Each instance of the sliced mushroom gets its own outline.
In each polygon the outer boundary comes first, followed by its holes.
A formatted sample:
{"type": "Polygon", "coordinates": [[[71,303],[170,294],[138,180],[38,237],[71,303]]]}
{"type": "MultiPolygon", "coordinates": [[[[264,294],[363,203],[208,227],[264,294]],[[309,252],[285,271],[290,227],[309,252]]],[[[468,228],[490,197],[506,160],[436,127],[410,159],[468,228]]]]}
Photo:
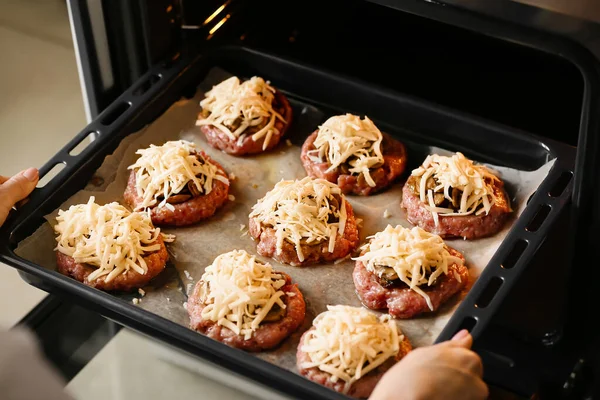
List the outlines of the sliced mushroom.
{"type": "Polygon", "coordinates": [[[183,194],[178,194],[173,196],[172,196],[167,199],[167,202],[171,204],[177,204],[182,203],[188,200],[192,197],[191,195],[183,194]]]}
{"type": "Polygon", "coordinates": [[[328,218],[328,223],[334,223],[339,221],[339,217],[338,217],[334,215],[340,208],[340,202],[342,201],[340,197],[336,195],[332,195],[329,199],[330,203],[330,210],[328,218]]]}
{"type": "Polygon", "coordinates": [[[426,184],[426,189],[430,189],[433,190],[437,185],[437,183],[434,177],[429,177],[426,184]]]}
{"type": "Polygon", "coordinates": [[[341,199],[340,197],[336,195],[331,195],[333,196],[329,197],[330,204],[330,208],[332,212],[333,212],[339,209],[340,207],[340,203],[341,199]]]}
{"type": "Polygon", "coordinates": [[[201,195],[202,194],[198,189],[194,182],[193,181],[189,181],[187,185],[187,188],[193,197],[197,197],[201,195]]]}
{"type": "Polygon", "coordinates": [[[433,195],[434,203],[437,206],[442,206],[445,200],[445,197],[443,193],[436,193],[433,195]]]}
{"type": "Polygon", "coordinates": [[[278,321],[284,317],[285,315],[286,310],[281,308],[279,305],[275,304],[268,313],[263,320],[265,322],[274,322],[278,321]]]}
{"type": "Polygon", "coordinates": [[[456,188],[452,188],[452,205],[454,208],[455,209],[459,209],[460,207],[461,199],[462,195],[462,191],[456,188]]]}
{"type": "Polygon", "coordinates": [[[379,284],[384,288],[395,288],[407,285],[398,278],[394,279],[389,279],[385,277],[380,277],[379,280],[379,284]]]}
{"type": "Polygon", "coordinates": [[[337,169],[338,170],[340,174],[349,175],[350,173],[349,167],[346,163],[342,163],[337,169]]]}

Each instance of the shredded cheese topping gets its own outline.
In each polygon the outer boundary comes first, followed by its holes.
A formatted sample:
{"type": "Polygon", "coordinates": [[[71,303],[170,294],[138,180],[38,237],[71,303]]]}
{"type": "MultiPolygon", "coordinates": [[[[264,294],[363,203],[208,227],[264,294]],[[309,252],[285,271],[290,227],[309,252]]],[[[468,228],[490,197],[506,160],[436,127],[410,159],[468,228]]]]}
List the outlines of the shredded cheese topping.
{"type": "Polygon", "coordinates": [[[345,198],[338,186],[323,179],[314,179],[310,177],[306,177],[301,180],[282,180],[269,192],[253,206],[250,218],[254,218],[263,225],[272,227],[276,231],[277,245],[277,254],[281,254],[284,239],[294,244],[299,260],[304,262],[304,255],[302,249],[302,244],[315,244],[325,241],[329,242],[328,249],[330,253],[334,251],[336,236],[344,234],[347,216],[346,211],[345,198]]]}
{"type": "MultiPolygon", "coordinates": [[[[104,276],[105,282],[109,282],[122,273],[126,273],[131,269],[140,274],[145,275],[148,269],[143,257],[147,254],[159,250],[161,246],[156,242],[160,234],[160,229],[153,226],[150,216],[146,213],[132,212],[115,202],[101,206],[95,203],[95,199],[92,195],[87,204],[73,205],[66,211],[60,210],[57,217],[57,223],[53,229],[58,233],[56,250],[66,255],[74,258],[76,262],[97,267],[88,277],[89,282],[104,276]]],[[[165,241],[171,241],[171,236],[165,241]]]]}
{"type": "Polygon", "coordinates": [[[367,270],[382,278],[392,281],[398,279],[405,283],[412,290],[424,297],[430,309],[434,310],[429,296],[419,287],[423,285],[432,286],[437,278],[443,274],[448,274],[448,267],[454,264],[463,265],[462,259],[451,255],[441,236],[430,233],[418,227],[410,229],[398,225],[394,227],[388,225],[384,230],[369,237],[370,241],[361,247],[363,254],[356,259],[364,264],[367,270]]]}
{"type": "Polygon", "coordinates": [[[258,261],[255,257],[242,250],[234,250],[217,257],[210,266],[206,268],[200,282],[200,299],[206,305],[202,311],[202,317],[225,327],[249,340],[275,305],[285,310],[286,306],[281,298],[286,294],[281,290],[286,281],[282,275],[274,272],[270,264],[258,261]]]}
{"type": "Polygon", "coordinates": [[[428,210],[432,213],[436,226],[439,222],[438,214],[444,216],[466,216],[474,213],[478,215],[484,213],[488,214],[496,199],[494,195],[493,186],[494,182],[500,180],[489,169],[482,165],[476,165],[459,152],[451,156],[429,155],[425,160],[422,166],[412,171],[412,176],[420,177],[418,191],[421,202],[425,204],[428,210]],[[448,202],[451,207],[441,207],[436,205],[436,194],[440,203],[442,193],[444,201],[448,202]],[[457,197],[455,191],[459,192],[457,197]]]}
{"type": "Polygon", "coordinates": [[[308,152],[308,157],[315,162],[328,162],[330,165],[326,172],[331,172],[346,162],[350,167],[349,172],[353,174],[363,174],[368,185],[372,187],[377,186],[370,174],[370,169],[380,167],[384,162],[381,146],[383,138],[382,133],[368,117],[362,119],[358,116],[350,114],[331,117],[319,127],[318,133],[314,143],[315,149],[308,152]]]}
{"type": "Polygon", "coordinates": [[[212,191],[214,180],[218,180],[229,185],[229,180],[222,173],[217,166],[209,162],[197,151],[194,143],[187,141],[182,140],[167,142],[161,146],[151,145],[146,149],[140,149],[135,153],[141,156],[135,163],[127,168],[136,172],[136,192],[143,200],[135,209],[140,210],[154,206],[174,209],[172,205],[168,203],[170,197],[180,193],[191,181],[198,194],[206,195],[212,191]],[[160,197],[164,198],[159,202],[160,197]]]}
{"type": "Polygon", "coordinates": [[[310,362],[302,363],[301,368],[311,368],[316,367],[325,372],[331,374],[331,381],[336,382],[341,379],[345,384],[343,392],[347,393],[353,383],[381,365],[391,357],[395,357],[399,353],[400,342],[405,339],[396,324],[388,314],[379,316],[362,308],[337,305],[328,307],[328,311],[319,314],[313,321],[314,329],[306,333],[301,344],[301,350],[309,355],[310,362]]]}
{"type": "Polygon", "coordinates": [[[214,86],[200,103],[202,109],[211,113],[208,117],[197,121],[195,125],[213,125],[225,133],[228,137],[241,143],[247,135],[245,131],[264,124],[266,125],[251,135],[252,140],[256,141],[264,137],[263,150],[267,148],[272,136],[279,133],[275,125],[277,119],[286,122],[282,116],[274,110],[273,105],[275,89],[262,78],[256,76],[241,83],[238,77],[232,77],[214,86]]]}

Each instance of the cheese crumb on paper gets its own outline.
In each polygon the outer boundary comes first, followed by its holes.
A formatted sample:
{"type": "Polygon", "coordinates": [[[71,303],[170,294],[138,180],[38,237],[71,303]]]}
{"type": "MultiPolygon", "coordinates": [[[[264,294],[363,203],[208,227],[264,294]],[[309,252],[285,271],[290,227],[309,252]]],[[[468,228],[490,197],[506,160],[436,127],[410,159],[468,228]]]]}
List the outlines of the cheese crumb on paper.
{"type": "Polygon", "coordinates": [[[336,265],[344,262],[350,259],[351,258],[351,254],[348,254],[348,255],[342,258],[338,259],[334,261],[334,265],[336,265]]]}

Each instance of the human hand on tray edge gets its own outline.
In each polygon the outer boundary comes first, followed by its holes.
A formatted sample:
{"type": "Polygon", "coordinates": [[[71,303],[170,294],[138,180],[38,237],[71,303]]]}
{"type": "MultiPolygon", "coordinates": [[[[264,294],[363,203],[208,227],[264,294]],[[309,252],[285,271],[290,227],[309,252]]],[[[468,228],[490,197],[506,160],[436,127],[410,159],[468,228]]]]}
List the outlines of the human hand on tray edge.
{"type": "Polygon", "coordinates": [[[371,395],[370,400],[378,400],[457,399],[472,400],[487,399],[489,391],[482,379],[483,369],[480,357],[470,349],[474,340],[467,330],[461,330],[449,341],[430,346],[418,348],[412,351],[386,373],[380,381],[371,395]]]}
{"type": "Polygon", "coordinates": [[[0,226],[2,226],[6,219],[11,209],[20,201],[24,199],[32,192],[39,180],[39,173],[37,169],[33,168],[28,168],[11,177],[5,177],[0,175],[0,226]]]}

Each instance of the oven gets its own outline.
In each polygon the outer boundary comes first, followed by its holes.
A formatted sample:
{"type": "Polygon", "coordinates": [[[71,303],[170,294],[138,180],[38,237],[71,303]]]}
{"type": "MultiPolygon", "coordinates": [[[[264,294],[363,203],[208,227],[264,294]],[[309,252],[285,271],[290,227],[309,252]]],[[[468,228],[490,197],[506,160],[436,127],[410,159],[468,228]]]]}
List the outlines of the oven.
{"type": "Polygon", "coordinates": [[[412,132],[428,132],[450,146],[487,154],[487,159],[533,169],[534,159],[558,154],[565,164],[530,200],[533,204],[518,222],[521,235],[510,233],[513,240],[502,245],[474,287],[437,340],[445,340],[463,326],[472,330],[476,338],[474,348],[483,358],[486,383],[525,398],[591,398],[594,388],[596,334],[593,330],[596,270],[593,253],[598,224],[597,161],[600,110],[599,83],[600,30],[594,19],[595,5],[586,13],[577,7],[557,6],[550,1],[503,1],[493,2],[403,0],[297,1],[182,0],[130,1],[68,0],[86,114],[90,125],[41,170],[45,173],[64,160],[71,177],[57,175],[42,189],[53,193],[49,201],[35,197],[19,211],[36,217],[17,215],[3,231],[3,261],[18,268],[25,280],[50,292],[78,302],[118,322],[148,334],[195,355],[223,365],[240,374],[289,395],[336,398],[332,392],[306,385],[294,377],[270,378],[279,371],[264,365],[255,370],[253,363],[228,350],[211,351],[210,344],[194,345],[184,333],[173,336],[163,321],[146,322],[147,315],[131,315],[121,304],[95,300],[94,294],[52,279],[13,255],[17,243],[39,226],[39,218],[85,184],[101,161],[68,158],[70,150],[83,139],[91,136],[93,152],[109,154],[119,140],[165,110],[190,84],[190,76],[207,68],[203,63],[214,61],[242,74],[266,71],[271,79],[287,82],[284,90],[348,109],[362,108],[382,118],[395,113],[386,109],[385,100],[392,93],[403,96],[394,105],[405,110],[389,120],[412,132]]]}

